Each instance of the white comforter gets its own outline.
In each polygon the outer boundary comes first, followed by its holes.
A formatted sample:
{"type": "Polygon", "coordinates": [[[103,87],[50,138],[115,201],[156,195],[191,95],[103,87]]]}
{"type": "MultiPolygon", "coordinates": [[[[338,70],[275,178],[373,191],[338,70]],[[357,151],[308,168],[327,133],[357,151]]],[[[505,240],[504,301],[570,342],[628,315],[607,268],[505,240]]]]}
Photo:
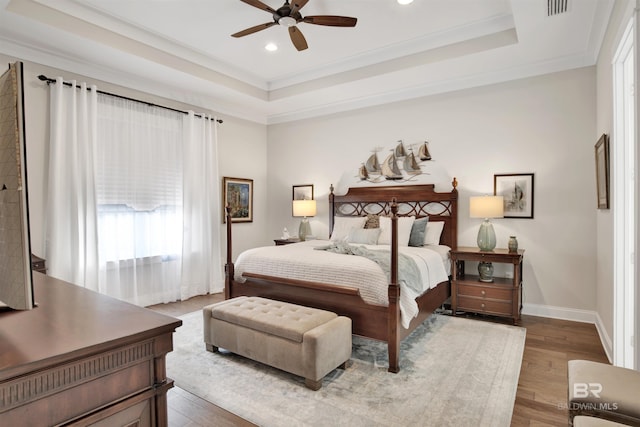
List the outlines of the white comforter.
{"type": "MultiPolygon", "coordinates": [[[[270,276],[295,279],[358,288],[364,301],[369,304],[388,306],[387,292],[389,279],[383,270],[373,261],[365,257],[333,253],[313,248],[327,245],[329,241],[313,240],[290,245],[262,247],[251,249],[241,253],[235,263],[235,281],[245,281],[242,275],[246,272],[270,276]]],[[[429,247],[401,247],[399,251],[414,259],[422,277],[423,292],[448,279],[449,264],[448,248],[441,246],[429,247]]],[[[415,299],[419,294],[400,282],[401,294],[400,305],[402,324],[407,329],[410,322],[419,312],[415,299]]],[[[389,245],[363,245],[370,249],[389,249],[389,245]]]]}

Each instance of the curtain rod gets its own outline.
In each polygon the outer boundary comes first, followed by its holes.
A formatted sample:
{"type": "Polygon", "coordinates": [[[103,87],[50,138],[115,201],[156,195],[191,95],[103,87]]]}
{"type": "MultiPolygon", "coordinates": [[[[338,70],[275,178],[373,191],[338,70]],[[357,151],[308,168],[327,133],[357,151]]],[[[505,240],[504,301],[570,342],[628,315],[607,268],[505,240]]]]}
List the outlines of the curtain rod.
{"type": "MultiPolygon", "coordinates": [[[[97,90],[97,94],[98,93],[118,98],[141,103],[145,104],[149,106],[161,108],[185,114],[189,112],[165,106],[156,104],[149,102],[136,99],[120,95],[99,90],[97,90]]],[[[54,79],[49,78],[43,75],[39,75],[38,79],[47,83],[47,85],[56,83],[57,81],[54,79]]],[[[63,82],[64,85],[71,87],[72,83],[64,81],[63,82]]],[[[223,120],[214,118],[217,123],[223,123],[223,120]]],[[[194,113],[196,117],[204,117],[202,114],[194,113]]],[[[82,86],[76,85],[77,89],[82,86]]],[[[88,89],[91,90],[90,86],[88,89]]]]}

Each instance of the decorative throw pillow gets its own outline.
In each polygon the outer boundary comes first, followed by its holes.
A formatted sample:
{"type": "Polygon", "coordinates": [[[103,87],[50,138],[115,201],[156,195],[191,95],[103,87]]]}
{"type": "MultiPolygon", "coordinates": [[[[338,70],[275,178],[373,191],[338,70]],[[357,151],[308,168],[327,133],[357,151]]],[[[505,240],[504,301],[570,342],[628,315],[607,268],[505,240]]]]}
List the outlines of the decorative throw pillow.
{"type": "Polygon", "coordinates": [[[381,231],[380,228],[373,228],[369,229],[363,228],[362,229],[352,228],[349,233],[346,242],[354,244],[359,244],[376,245],[381,231]]]}
{"type": "Polygon", "coordinates": [[[430,221],[427,223],[424,244],[427,245],[440,245],[440,239],[444,226],[444,221],[430,221]]]}
{"type": "Polygon", "coordinates": [[[330,238],[331,241],[343,241],[348,237],[349,233],[352,228],[359,229],[363,228],[364,224],[366,220],[366,217],[353,217],[335,216],[334,219],[334,224],[333,231],[330,238]]]}
{"type": "Polygon", "coordinates": [[[379,222],[379,215],[375,214],[368,214],[367,217],[364,227],[366,229],[373,229],[378,228],[380,227],[379,222]]]}
{"type": "MultiPolygon", "coordinates": [[[[411,230],[415,217],[411,216],[412,217],[398,217],[398,246],[408,246],[411,230]]],[[[380,217],[380,226],[381,232],[378,241],[378,245],[391,244],[391,218],[387,217],[380,217]]]]}
{"type": "Polygon", "coordinates": [[[428,217],[423,217],[421,218],[417,218],[413,223],[410,235],[409,244],[407,245],[411,246],[422,247],[425,243],[425,238],[426,230],[428,222],[428,217]]]}

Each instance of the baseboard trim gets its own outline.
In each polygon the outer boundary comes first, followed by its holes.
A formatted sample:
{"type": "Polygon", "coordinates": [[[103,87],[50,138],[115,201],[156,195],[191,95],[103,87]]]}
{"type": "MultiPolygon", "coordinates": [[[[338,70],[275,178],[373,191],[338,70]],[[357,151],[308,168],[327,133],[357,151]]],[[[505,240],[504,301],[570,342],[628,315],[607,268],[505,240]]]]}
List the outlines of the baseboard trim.
{"type": "Polygon", "coordinates": [[[607,332],[599,313],[592,311],[536,304],[524,304],[522,310],[522,314],[543,317],[594,324],[598,333],[602,345],[606,355],[610,362],[612,362],[612,341],[607,332]]]}
{"type": "Polygon", "coordinates": [[[587,310],[573,309],[569,308],[545,305],[533,304],[528,303],[523,305],[522,314],[566,320],[596,324],[596,312],[587,310]]]}
{"type": "Polygon", "coordinates": [[[613,363],[613,346],[611,337],[608,334],[601,318],[598,312],[596,312],[596,321],[595,325],[601,340],[604,349],[608,359],[610,363],[613,363]]]}

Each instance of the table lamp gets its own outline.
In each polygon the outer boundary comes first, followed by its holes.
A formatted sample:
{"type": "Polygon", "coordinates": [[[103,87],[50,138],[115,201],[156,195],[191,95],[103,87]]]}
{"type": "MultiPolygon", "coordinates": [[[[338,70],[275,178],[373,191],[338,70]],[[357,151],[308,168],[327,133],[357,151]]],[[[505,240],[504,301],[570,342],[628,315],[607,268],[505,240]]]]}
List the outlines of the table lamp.
{"type": "Polygon", "coordinates": [[[492,251],[496,246],[496,235],[492,224],[489,218],[502,218],[504,214],[503,196],[478,196],[470,198],[470,218],[485,218],[481,224],[478,232],[477,241],[478,247],[483,251],[492,251]]]}
{"type": "MultiPolygon", "coordinates": [[[[481,224],[478,232],[477,241],[477,245],[481,251],[492,251],[496,246],[496,235],[492,224],[489,218],[502,218],[504,215],[504,202],[502,196],[478,196],[470,198],[470,218],[485,218],[481,224]]],[[[480,280],[484,282],[493,282],[493,266],[491,262],[480,262],[478,266],[478,271],[480,276],[480,280]]]]}
{"type": "Polygon", "coordinates": [[[312,236],[310,224],[307,217],[312,217],[316,215],[316,200],[293,200],[293,217],[303,217],[300,224],[298,236],[301,241],[305,241],[307,236],[312,236]]]}

